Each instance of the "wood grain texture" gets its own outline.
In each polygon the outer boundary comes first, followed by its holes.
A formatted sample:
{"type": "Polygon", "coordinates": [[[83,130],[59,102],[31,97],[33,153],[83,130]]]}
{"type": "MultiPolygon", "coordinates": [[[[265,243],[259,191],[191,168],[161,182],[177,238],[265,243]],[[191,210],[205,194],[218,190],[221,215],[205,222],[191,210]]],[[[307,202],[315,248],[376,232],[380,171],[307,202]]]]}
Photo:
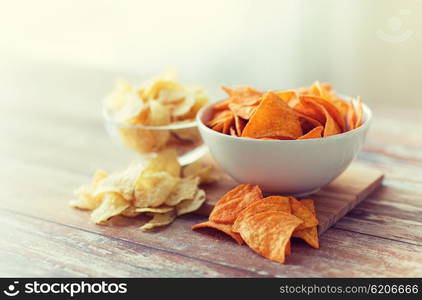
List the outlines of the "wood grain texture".
{"type": "MultiPolygon", "coordinates": [[[[89,181],[94,171],[99,168],[111,171],[123,168],[136,157],[130,152],[117,147],[111,143],[103,128],[99,100],[111,84],[111,78],[99,72],[82,72],[75,67],[65,74],[63,68],[43,69],[42,74],[48,78],[37,76],[30,72],[19,77],[19,84],[1,97],[0,124],[0,216],[0,276],[171,276],[226,277],[275,276],[279,277],[354,276],[422,276],[422,128],[419,124],[421,112],[401,109],[373,108],[375,117],[364,148],[356,160],[365,166],[385,174],[382,186],[364,200],[323,234],[320,241],[321,248],[315,251],[300,241],[293,241],[292,253],[284,266],[262,258],[244,246],[239,246],[222,234],[214,232],[194,232],[189,227],[206,219],[202,216],[192,215],[181,217],[173,225],[151,232],[142,232],[137,229],[146,220],[141,218],[132,221],[126,226],[99,226],[89,223],[89,213],[68,208],[68,203],[75,188],[89,181]]],[[[232,186],[229,178],[223,178],[208,196],[217,199],[232,186]]],[[[330,197],[332,190],[324,196],[330,197]]]]}
{"type": "MultiPolygon", "coordinates": [[[[380,171],[370,168],[358,163],[351,163],[353,164],[338,177],[315,194],[304,197],[314,199],[319,223],[318,230],[320,236],[330,227],[343,217],[370,194],[380,186],[384,175],[380,171]]],[[[221,169],[217,169],[221,179],[215,184],[204,187],[207,193],[207,200],[201,208],[196,213],[204,216],[208,216],[221,196],[238,184],[230,178],[226,177],[221,169]]]]}

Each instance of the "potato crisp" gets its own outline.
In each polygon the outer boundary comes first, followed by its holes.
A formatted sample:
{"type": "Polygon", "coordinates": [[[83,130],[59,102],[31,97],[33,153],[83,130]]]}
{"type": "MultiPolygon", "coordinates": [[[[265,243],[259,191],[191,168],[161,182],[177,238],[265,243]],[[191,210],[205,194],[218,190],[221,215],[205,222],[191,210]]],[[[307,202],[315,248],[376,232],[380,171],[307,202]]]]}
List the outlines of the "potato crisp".
{"type": "Polygon", "coordinates": [[[182,128],[176,126],[193,121],[199,109],[208,102],[208,98],[204,90],[199,88],[180,84],[177,80],[174,72],[165,72],[165,73],[138,86],[133,85],[125,80],[119,80],[111,94],[105,98],[104,103],[107,115],[110,119],[117,123],[120,136],[124,144],[128,147],[142,153],[147,153],[160,151],[170,146],[180,145],[185,147],[187,143],[196,143],[200,140],[199,133],[195,127],[182,128]],[[159,129],[163,126],[168,127],[159,129]]]}
{"type": "Polygon", "coordinates": [[[199,183],[211,183],[213,178],[212,167],[204,165],[189,165],[183,168],[179,164],[177,160],[177,153],[173,150],[165,150],[160,152],[145,165],[141,163],[134,162],[125,170],[107,175],[106,171],[97,171],[91,183],[78,189],[75,193],[76,198],[70,202],[73,207],[86,210],[92,210],[91,221],[97,224],[104,224],[116,216],[135,217],[141,214],[149,215],[153,218],[141,227],[142,230],[147,230],[172,223],[177,216],[196,211],[206,200],[205,191],[199,188],[199,183]],[[201,176],[206,179],[202,181],[201,176]]]}
{"type": "Polygon", "coordinates": [[[299,200],[293,197],[275,196],[271,196],[263,198],[261,191],[258,186],[247,184],[243,184],[236,187],[224,195],[216,204],[209,217],[209,221],[192,226],[192,229],[210,228],[223,232],[231,237],[239,244],[246,243],[252,250],[261,255],[278,262],[284,263],[286,256],[291,254],[291,238],[296,237],[302,239],[311,246],[315,248],[319,248],[317,229],[318,221],[316,217],[313,200],[309,199],[299,200]]]}
{"type": "Polygon", "coordinates": [[[213,117],[206,125],[216,131],[236,137],[241,137],[265,140],[286,140],[322,138],[346,132],[357,128],[362,125],[363,110],[361,98],[347,102],[337,96],[330,84],[316,82],[312,85],[301,89],[262,93],[250,87],[239,87],[234,89],[223,87],[229,98],[213,105],[214,113],[213,117]]]}

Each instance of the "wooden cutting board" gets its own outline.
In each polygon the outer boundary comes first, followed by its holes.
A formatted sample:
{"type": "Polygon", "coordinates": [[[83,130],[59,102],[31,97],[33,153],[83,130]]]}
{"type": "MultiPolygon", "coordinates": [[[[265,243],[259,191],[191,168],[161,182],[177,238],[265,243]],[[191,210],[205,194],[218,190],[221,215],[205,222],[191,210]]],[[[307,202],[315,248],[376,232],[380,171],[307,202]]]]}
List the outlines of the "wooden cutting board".
{"type": "MultiPolygon", "coordinates": [[[[320,235],[344,216],[363,200],[372,192],[378,188],[381,184],[384,176],[381,172],[357,162],[354,162],[349,168],[333,181],[324,187],[318,192],[312,195],[306,197],[314,200],[319,224],[318,231],[320,235]]],[[[238,184],[221,170],[218,170],[221,176],[219,181],[205,188],[207,195],[207,200],[197,213],[201,215],[208,216],[218,199],[232,188],[238,184]]]]}

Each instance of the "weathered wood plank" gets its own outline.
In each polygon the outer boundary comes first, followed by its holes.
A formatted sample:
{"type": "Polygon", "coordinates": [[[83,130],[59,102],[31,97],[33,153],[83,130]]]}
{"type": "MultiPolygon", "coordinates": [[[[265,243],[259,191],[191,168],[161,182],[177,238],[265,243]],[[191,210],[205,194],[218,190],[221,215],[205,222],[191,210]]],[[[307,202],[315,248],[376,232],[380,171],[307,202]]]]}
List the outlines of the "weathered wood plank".
{"type": "Polygon", "coordinates": [[[256,277],[261,275],[255,273],[227,267],[210,262],[199,260],[126,241],[112,238],[82,230],[8,212],[0,211],[0,217],[2,221],[0,228],[0,254],[2,258],[0,262],[0,276],[11,277],[23,276],[34,277],[46,276],[61,277],[197,277],[219,277],[223,276],[238,277],[256,277]]]}

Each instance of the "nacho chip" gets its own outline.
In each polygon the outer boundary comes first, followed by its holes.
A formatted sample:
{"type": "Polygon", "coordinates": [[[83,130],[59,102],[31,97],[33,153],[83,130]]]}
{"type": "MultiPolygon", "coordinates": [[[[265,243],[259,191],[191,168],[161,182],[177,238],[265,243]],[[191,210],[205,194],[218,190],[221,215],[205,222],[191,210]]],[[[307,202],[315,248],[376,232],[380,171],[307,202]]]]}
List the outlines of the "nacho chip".
{"type": "Polygon", "coordinates": [[[248,184],[244,184],[236,187],[227,193],[220,199],[217,202],[214,208],[209,217],[209,220],[214,222],[226,224],[232,224],[235,220],[240,212],[249,205],[254,202],[262,198],[262,193],[259,187],[248,184]]]}
{"type": "Polygon", "coordinates": [[[91,217],[91,222],[98,224],[102,224],[110,218],[114,216],[118,215],[131,205],[129,201],[128,201],[118,193],[114,192],[107,192],[102,195],[102,201],[100,205],[92,212],[91,217]]]}
{"type": "Polygon", "coordinates": [[[284,263],[285,260],[286,246],[287,248],[293,231],[304,221],[288,213],[280,211],[266,211],[264,212],[258,213],[244,219],[239,225],[239,232],[242,238],[249,247],[257,253],[277,262],[284,263]]]}
{"type": "Polygon", "coordinates": [[[204,228],[212,228],[223,232],[233,238],[239,245],[243,245],[243,240],[240,235],[240,234],[237,233],[232,231],[232,225],[228,224],[221,224],[210,221],[207,221],[202,223],[191,226],[193,230],[204,228]]]}
{"type": "Polygon", "coordinates": [[[229,99],[231,98],[227,99],[223,101],[216,103],[213,107],[214,110],[228,110],[229,108],[229,104],[231,103],[231,99],[229,99]]]}
{"type": "Polygon", "coordinates": [[[177,205],[184,200],[186,200],[193,199],[198,189],[199,181],[200,183],[200,179],[197,175],[196,177],[189,177],[181,179],[175,186],[171,192],[169,196],[165,202],[166,205],[173,206],[177,205]]]}
{"type": "Polygon", "coordinates": [[[287,90],[285,91],[281,91],[275,92],[276,95],[285,102],[288,103],[292,100],[297,98],[297,93],[293,90],[287,90]]]}
{"type": "Polygon", "coordinates": [[[297,229],[299,230],[307,228],[316,226],[318,225],[318,221],[315,215],[312,210],[307,207],[302,203],[298,200],[292,197],[289,197],[291,207],[291,211],[293,215],[301,219],[303,222],[297,229]]]}
{"type": "Polygon", "coordinates": [[[237,115],[236,114],[234,118],[235,122],[235,127],[237,135],[238,136],[240,137],[242,134],[244,128],[246,124],[245,120],[242,119],[237,115]]]}
{"type": "Polygon", "coordinates": [[[247,106],[252,106],[258,103],[262,94],[261,92],[254,89],[254,88],[247,86],[243,86],[245,87],[238,87],[234,89],[226,87],[222,87],[222,88],[230,97],[231,103],[235,103],[240,104],[247,106]]]}
{"type": "Polygon", "coordinates": [[[235,103],[231,103],[229,104],[229,108],[233,113],[233,114],[243,119],[248,120],[250,119],[257,109],[257,105],[251,105],[253,106],[235,103]]]}
{"type": "Polygon", "coordinates": [[[323,98],[316,96],[300,96],[301,101],[308,102],[310,101],[318,104],[324,107],[325,109],[338,125],[340,129],[340,132],[343,132],[345,129],[345,125],[343,116],[337,108],[336,106],[335,106],[331,103],[323,98]]]}
{"type": "Polygon", "coordinates": [[[171,223],[175,220],[176,216],[176,214],[174,210],[171,211],[166,213],[158,213],[154,214],[152,219],[148,222],[139,228],[144,231],[154,229],[152,228],[161,227],[167,225],[171,223]]]}
{"type": "Polygon", "coordinates": [[[264,95],[262,100],[256,111],[244,128],[242,135],[242,137],[258,138],[267,137],[274,137],[278,136],[292,138],[294,139],[303,135],[300,123],[296,114],[289,106],[272,92],[269,92],[264,95]]]}
{"type": "Polygon", "coordinates": [[[352,98],[348,103],[348,108],[346,118],[346,123],[348,130],[352,130],[355,129],[356,121],[357,121],[357,117],[353,103],[353,102],[352,98]]]}
{"type": "Polygon", "coordinates": [[[230,127],[230,135],[236,137],[238,136],[235,128],[234,127],[230,127]]]}
{"type": "Polygon", "coordinates": [[[287,213],[291,213],[290,201],[288,197],[278,196],[271,196],[257,200],[252,203],[239,213],[233,225],[232,231],[239,232],[241,222],[246,218],[255,214],[267,211],[281,211],[287,213]]]}
{"type": "Polygon", "coordinates": [[[177,203],[176,210],[177,216],[189,213],[195,211],[200,208],[205,201],[206,200],[205,191],[201,189],[198,189],[192,199],[188,199],[184,200],[178,204],[177,203]]]}
{"type": "Polygon", "coordinates": [[[309,139],[320,138],[322,137],[322,133],[324,129],[324,127],[323,126],[319,126],[314,128],[302,136],[298,138],[299,140],[302,139],[309,139]]]}
{"type": "Polygon", "coordinates": [[[354,128],[356,128],[360,127],[362,123],[362,119],[363,111],[361,98],[359,95],[357,98],[356,121],[354,128]]]}
{"type": "MultiPolygon", "coordinates": [[[[292,236],[295,237],[303,239],[305,242],[314,248],[319,248],[319,241],[318,237],[317,226],[312,226],[314,227],[310,227],[303,229],[297,229],[294,231],[292,236]]],[[[299,201],[306,207],[312,211],[315,217],[316,217],[315,209],[313,200],[309,199],[304,199],[299,201]]]]}

